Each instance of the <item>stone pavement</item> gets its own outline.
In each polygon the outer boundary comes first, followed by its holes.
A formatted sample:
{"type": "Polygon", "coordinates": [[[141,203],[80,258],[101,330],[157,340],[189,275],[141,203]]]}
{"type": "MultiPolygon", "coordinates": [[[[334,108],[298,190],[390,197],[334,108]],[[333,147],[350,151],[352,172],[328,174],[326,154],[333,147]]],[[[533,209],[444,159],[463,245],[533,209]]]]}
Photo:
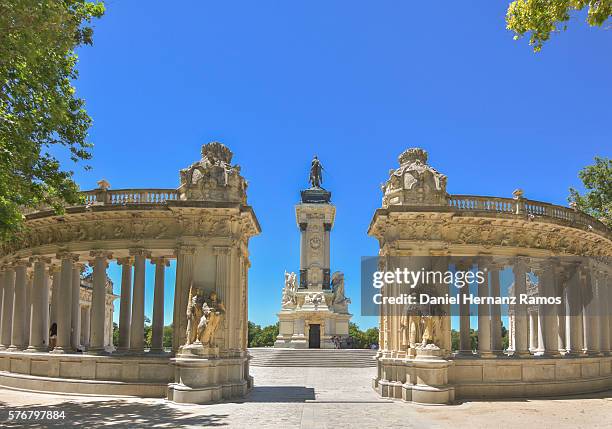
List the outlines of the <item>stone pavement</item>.
{"type": "Polygon", "coordinates": [[[559,428],[609,428],[612,415],[612,390],[603,394],[569,397],[559,399],[515,400],[491,402],[467,402],[449,406],[423,406],[380,399],[370,387],[374,368],[294,368],[253,367],[252,372],[257,386],[245,400],[211,405],[175,405],[159,399],[111,398],[40,394],[4,389],[0,389],[0,427],[61,427],[160,428],[217,426],[221,427],[278,428],[413,428],[559,428]],[[50,421],[7,421],[10,410],[44,410],[64,410],[65,418],[54,423],[50,421]]]}

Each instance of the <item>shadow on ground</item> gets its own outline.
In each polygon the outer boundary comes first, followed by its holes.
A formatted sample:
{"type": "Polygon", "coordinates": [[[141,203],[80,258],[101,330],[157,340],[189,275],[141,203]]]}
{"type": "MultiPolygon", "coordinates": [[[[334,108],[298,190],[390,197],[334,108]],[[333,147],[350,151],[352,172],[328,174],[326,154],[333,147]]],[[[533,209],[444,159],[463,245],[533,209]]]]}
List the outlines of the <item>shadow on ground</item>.
{"type": "Polygon", "coordinates": [[[309,388],[302,386],[255,386],[247,396],[241,402],[275,402],[279,403],[294,402],[304,402],[315,399],[315,392],[314,388],[309,388]]]}
{"type": "Polygon", "coordinates": [[[203,427],[225,426],[228,415],[216,414],[201,416],[186,415],[188,413],[162,403],[132,403],[121,400],[110,400],[106,401],[84,402],[67,401],[53,406],[45,405],[33,405],[14,407],[0,401],[0,427],[20,427],[37,428],[60,427],[70,428],[74,427],[85,428],[92,428],[104,426],[114,428],[169,428],[190,426],[203,427]],[[8,420],[8,411],[42,411],[45,410],[64,412],[65,418],[57,420],[8,420]]]}

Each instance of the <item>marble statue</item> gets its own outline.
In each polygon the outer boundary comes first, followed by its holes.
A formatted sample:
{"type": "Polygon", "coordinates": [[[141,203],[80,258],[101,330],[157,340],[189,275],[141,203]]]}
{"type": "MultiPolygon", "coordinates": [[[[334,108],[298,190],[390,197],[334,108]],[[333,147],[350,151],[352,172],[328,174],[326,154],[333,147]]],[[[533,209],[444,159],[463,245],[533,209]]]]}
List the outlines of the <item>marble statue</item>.
{"type": "Polygon", "coordinates": [[[345,296],[344,279],[344,274],[341,272],[335,272],[332,276],[332,284],[333,298],[332,303],[335,305],[342,305],[351,303],[350,299],[345,296]]]}
{"type": "Polygon", "coordinates": [[[281,307],[285,308],[296,304],[297,280],[297,275],[293,272],[289,273],[285,271],[285,285],[283,289],[282,296],[282,302],[281,307]]]}
{"type": "Polygon", "coordinates": [[[203,329],[202,336],[200,340],[203,345],[214,347],[215,345],[214,341],[216,333],[220,325],[225,314],[225,307],[223,303],[218,300],[216,291],[212,291],[207,302],[205,302],[205,315],[206,323],[203,329]]]}
{"type": "Polygon", "coordinates": [[[205,323],[203,304],[204,304],[203,297],[199,289],[194,289],[193,284],[190,287],[190,291],[186,315],[187,317],[186,346],[200,340],[200,335],[199,331],[202,323],[203,318],[205,323]]]}

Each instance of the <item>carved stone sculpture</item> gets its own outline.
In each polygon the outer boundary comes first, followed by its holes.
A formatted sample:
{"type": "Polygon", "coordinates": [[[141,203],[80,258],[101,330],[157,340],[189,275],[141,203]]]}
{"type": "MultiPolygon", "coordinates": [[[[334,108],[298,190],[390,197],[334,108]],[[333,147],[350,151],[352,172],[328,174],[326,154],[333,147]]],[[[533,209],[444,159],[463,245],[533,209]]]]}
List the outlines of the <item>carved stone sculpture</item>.
{"type": "Polygon", "coordinates": [[[203,345],[213,347],[215,346],[214,340],[217,331],[225,314],[225,308],[223,303],[217,299],[217,294],[213,290],[210,294],[204,311],[206,322],[203,328],[202,336],[200,340],[203,345]]]}
{"type": "Polygon", "coordinates": [[[282,299],[281,306],[284,308],[290,307],[296,305],[297,279],[297,275],[293,272],[289,273],[285,271],[285,283],[282,294],[282,299]]]}
{"type": "Polygon", "coordinates": [[[313,188],[320,188],[323,182],[322,173],[323,168],[317,156],[314,156],[313,160],[312,160],[309,178],[309,182],[310,182],[313,188]]]}

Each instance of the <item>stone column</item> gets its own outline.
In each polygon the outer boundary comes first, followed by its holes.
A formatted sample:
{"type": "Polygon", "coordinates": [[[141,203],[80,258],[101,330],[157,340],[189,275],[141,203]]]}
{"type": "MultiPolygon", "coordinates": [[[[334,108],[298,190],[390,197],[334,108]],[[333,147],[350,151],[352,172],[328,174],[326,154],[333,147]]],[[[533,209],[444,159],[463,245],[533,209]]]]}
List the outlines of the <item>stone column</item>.
{"type": "MultiPolygon", "coordinates": [[[[459,316],[460,318],[460,335],[459,354],[466,355],[472,355],[472,350],[470,334],[470,307],[469,302],[465,302],[464,297],[469,295],[470,284],[465,284],[460,290],[459,316]]],[[[471,263],[466,261],[462,261],[456,264],[456,271],[469,271],[471,268],[471,263]]]]}
{"type": "Polygon", "coordinates": [[[307,236],[307,223],[299,223],[300,235],[300,275],[298,281],[298,288],[307,287],[307,283],[302,280],[302,276],[306,276],[307,263],[306,260],[308,243],[307,236]]]}
{"type": "Polygon", "coordinates": [[[154,307],[153,310],[152,331],[151,352],[163,352],[163,339],[164,317],[164,297],[165,275],[165,268],[169,265],[169,261],[163,257],[151,258],[151,263],[155,265],[154,307]]]}
{"type": "Polygon", "coordinates": [[[555,268],[556,290],[555,288],[556,296],[561,298],[561,303],[556,306],[557,315],[558,337],[559,350],[564,353],[567,351],[567,324],[568,320],[566,307],[567,303],[567,290],[566,292],[568,278],[566,270],[564,266],[558,263],[555,268]]]}
{"type": "Polygon", "coordinates": [[[580,287],[580,271],[578,263],[567,265],[569,280],[566,288],[567,304],[567,312],[569,316],[568,331],[568,343],[566,346],[567,353],[571,355],[576,355],[582,353],[583,345],[583,331],[582,298],[580,287]]]}
{"type": "Polygon", "coordinates": [[[84,265],[75,263],[73,269],[72,281],[71,306],[71,345],[74,350],[78,350],[81,349],[80,338],[80,328],[81,324],[80,317],[80,297],[81,273],[84,265]]]}
{"type": "Polygon", "coordinates": [[[131,305],[132,274],[133,258],[130,257],[118,258],[117,262],[122,268],[120,305],[119,326],[119,338],[118,351],[125,351],[129,350],[130,344],[131,305]]]}
{"type": "Polygon", "coordinates": [[[32,293],[32,312],[30,336],[28,351],[38,352],[48,350],[47,329],[47,323],[44,322],[48,319],[49,313],[48,298],[49,294],[47,272],[47,266],[50,262],[49,258],[37,256],[30,259],[34,264],[34,275],[32,293]]]}
{"type": "MultiPolygon", "coordinates": [[[[487,304],[479,303],[477,309],[478,307],[478,349],[480,357],[485,358],[495,357],[492,352],[491,329],[490,307],[488,303],[487,304]]],[[[489,281],[489,275],[488,270],[485,270],[485,264],[480,265],[479,263],[478,269],[484,273],[484,280],[481,284],[477,285],[478,289],[478,296],[487,299],[490,297],[489,281]]]]}
{"type": "MultiPolygon", "coordinates": [[[[497,354],[502,354],[503,350],[502,335],[501,304],[491,304],[491,343],[493,352],[497,354]]],[[[490,281],[491,283],[490,288],[491,296],[498,299],[500,296],[500,270],[503,269],[503,265],[499,264],[491,264],[489,267],[490,281]]]]}
{"type": "Polygon", "coordinates": [[[324,243],[325,247],[324,248],[324,281],[323,288],[330,288],[331,283],[330,258],[330,232],[332,227],[332,223],[324,223],[324,243]]]}
{"type": "Polygon", "coordinates": [[[58,254],[57,258],[61,260],[60,282],[58,294],[57,333],[57,344],[51,353],[67,353],[71,351],[71,302],[72,288],[73,268],[74,262],[78,260],[78,255],[71,253],[64,252],[58,254]]]}
{"type": "Polygon", "coordinates": [[[526,304],[520,303],[519,296],[526,293],[526,276],[528,259],[523,257],[516,257],[514,261],[513,271],[514,275],[514,293],[517,298],[516,304],[514,306],[514,317],[515,329],[514,348],[515,346],[514,356],[521,357],[526,357],[530,356],[528,347],[527,336],[527,309],[526,304]]]}
{"type": "Polygon", "coordinates": [[[27,267],[30,265],[24,260],[20,260],[15,263],[15,286],[14,293],[13,316],[12,327],[11,344],[9,350],[15,351],[22,350],[25,345],[25,323],[26,319],[25,315],[26,309],[27,267]]]}
{"type": "Polygon", "coordinates": [[[599,327],[597,323],[596,309],[597,305],[597,295],[596,284],[593,280],[592,272],[592,268],[589,263],[588,265],[582,265],[581,286],[582,295],[583,315],[584,341],[584,353],[595,355],[599,353],[599,327]]]}
{"type": "Polygon", "coordinates": [[[27,274],[26,278],[25,299],[26,305],[25,309],[24,340],[23,344],[24,348],[28,348],[30,343],[30,336],[32,313],[32,298],[33,276],[33,272],[29,271],[27,274]]]}
{"type": "Polygon", "coordinates": [[[529,320],[529,351],[533,352],[537,351],[539,346],[539,334],[538,336],[539,331],[538,327],[539,321],[538,312],[534,310],[528,312],[529,320]]]}
{"type": "MultiPolygon", "coordinates": [[[[215,287],[219,300],[225,304],[226,308],[226,314],[225,316],[226,322],[229,326],[229,333],[233,332],[233,320],[235,316],[229,312],[234,310],[231,307],[231,303],[232,293],[230,280],[231,270],[230,255],[231,257],[231,248],[219,246],[221,247],[214,247],[213,251],[216,256],[216,283],[215,287]]],[[[224,348],[228,349],[231,348],[230,339],[228,333],[224,331],[223,335],[224,339],[224,348]]],[[[221,329],[216,332],[218,334],[221,329]]]]}
{"type": "Polygon", "coordinates": [[[90,252],[90,256],[94,259],[88,263],[93,267],[92,280],[93,285],[92,294],[92,298],[90,310],[90,330],[89,347],[88,352],[93,353],[101,353],[105,352],[104,342],[106,294],[106,286],[107,276],[106,271],[108,263],[108,259],[113,256],[107,251],[98,250],[90,252]]]}
{"type": "Polygon", "coordinates": [[[11,344],[14,302],[15,282],[15,274],[14,267],[10,267],[6,266],[4,273],[4,293],[2,313],[2,333],[1,342],[3,350],[8,348],[11,344]]]}
{"type": "Polygon", "coordinates": [[[84,344],[88,349],[91,343],[91,306],[84,306],[84,310],[85,310],[83,314],[84,318],[84,344]]]}
{"type": "Polygon", "coordinates": [[[147,251],[143,249],[131,249],[129,254],[135,258],[134,267],[134,282],[133,289],[132,312],[131,328],[130,333],[130,352],[141,353],[144,351],[144,314],[145,292],[145,264],[146,260],[149,255],[147,251]]]}
{"type": "Polygon", "coordinates": [[[597,274],[598,288],[600,293],[599,304],[599,315],[601,339],[600,342],[601,350],[605,355],[609,355],[611,351],[610,332],[610,312],[611,310],[608,305],[610,291],[607,284],[606,277],[606,273],[604,268],[598,270],[597,274]]]}
{"type": "MultiPolygon", "coordinates": [[[[552,304],[539,304],[538,311],[540,324],[540,331],[542,334],[542,354],[546,356],[555,357],[559,356],[559,335],[556,306],[552,304]]],[[[556,296],[555,259],[544,260],[537,271],[538,279],[538,292],[540,297],[552,297],[556,296]]]]}
{"type": "Polygon", "coordinates": [[[181,345],[185,344],[187,323],[186,316],[186,312],[189,290],[193,277],[193,265],[195,250],[194,246],[188,246],[182,245],[177,248],[176,253],[177,258],[174,300],[173,315],[173,342],[172,346],[174,354],[181,345]]]}
{"type": "Polygon", "coordinates": [[[60,293],[60,280],[61,276],[60,272],[61,268],[60,265],[54,264],[49,266],[49,274],[51,278],[51,296],[50,317],[50,321],[49,325],[50,329],[54,322],[56,325],[58,321],[58,308],[60,301],[59,295],[60,293]]]}

